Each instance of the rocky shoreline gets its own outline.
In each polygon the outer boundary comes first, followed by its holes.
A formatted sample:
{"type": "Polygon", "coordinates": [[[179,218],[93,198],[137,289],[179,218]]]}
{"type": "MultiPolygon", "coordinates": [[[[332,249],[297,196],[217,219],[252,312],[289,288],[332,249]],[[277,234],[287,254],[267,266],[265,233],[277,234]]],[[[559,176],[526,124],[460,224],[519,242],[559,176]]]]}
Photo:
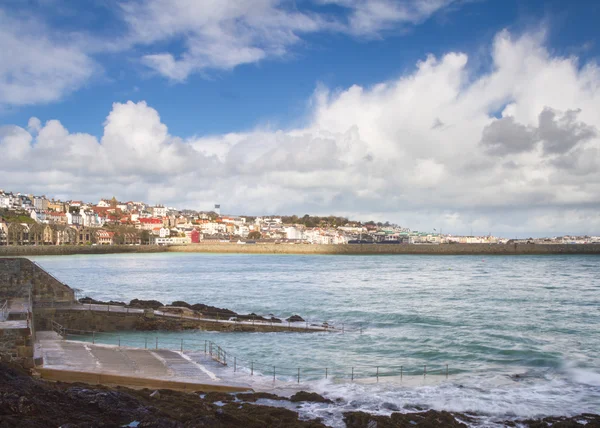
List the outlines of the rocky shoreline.
{"type": "Polygon", "coordinates": [[[122,306],[126,308],[143,309],[151,309],[186,316],[194,316],[206,318],[219,319],[231,319],[237,321],[251,321],[251,320],[275,323],[292,322],[304,322],[305,320],[298,315],[293,315],[283,320],[270,314],[267,318],[254,313],[246,314],[240,314],[225,308],[220,308],[200,303],[190,304],[184,301],[175,301],[168,305],[156,300],[145,300],[135,299],[131,300],[129,304],[119,301],[100,301],[89,297],[79,298],[79,302],[83,304],[94,304],[118,306],[122,306]]]}
{"type": "MultiPolygon", "coordinates": [[[[227,427],[236,428],[289,427],[318,428],[327,426],[320,419],[303,420],[293,408],[298,408],[308,403],[320,403],[324,406],[335,406],[341,404],[317,394],[301,391],[288,398],[264,392],[231,394],[225,393],[186,393],[167,390],[151,391],[146,389],[136,390],[119,387],[113,388],[80,384],[51,383],[34,378],[20,368],[0,364],[0,427],[40,427],[59,426],[65,428],[88,427],[227,427]],[[270,403],[282,403],[284,407],[260,404],[261,400],[270,403]]],[[[466,427],[477,420],[477,415],[428,410],[420,412],[404,413],[394,412],[389,416],[373,415],[358,411],[343,413],[343,420],[348,428],[449,427],[466,427]]],[[[536,420],[506,421],[505,426],[539,428],[554,427],[558,428],[583,427],[589,428],[600,427],[600,415],[580,415],[572,418],[556,417],[536,420]]]]}

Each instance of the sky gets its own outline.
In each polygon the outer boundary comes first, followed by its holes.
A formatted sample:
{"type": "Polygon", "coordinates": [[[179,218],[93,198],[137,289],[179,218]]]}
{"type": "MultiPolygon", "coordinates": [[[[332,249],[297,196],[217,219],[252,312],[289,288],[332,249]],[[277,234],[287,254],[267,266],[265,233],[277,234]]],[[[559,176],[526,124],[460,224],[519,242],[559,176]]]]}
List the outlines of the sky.
{"type": "Polygon", "coordinates": [[[254,215],[341,215],[360,220],[389,221],[419,231],[518,237],[600,233],[600,133],[599,1],[587,0],[275,0],[0,0],[0,189],[94,202],[110,197],[205,211],[220,203],[223,213],[254,215]]]}

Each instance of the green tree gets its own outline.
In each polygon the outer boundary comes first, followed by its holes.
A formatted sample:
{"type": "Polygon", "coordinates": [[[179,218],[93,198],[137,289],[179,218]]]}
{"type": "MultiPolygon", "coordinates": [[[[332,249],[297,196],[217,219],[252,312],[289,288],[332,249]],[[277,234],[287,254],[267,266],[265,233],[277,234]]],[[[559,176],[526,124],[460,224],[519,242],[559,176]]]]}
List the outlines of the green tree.
{"type": "Polygon", "coordinates": [[[258,231],[251,231],[248,235],[248,239],[261,239],[262,236],[260,232],[258,231]]]}

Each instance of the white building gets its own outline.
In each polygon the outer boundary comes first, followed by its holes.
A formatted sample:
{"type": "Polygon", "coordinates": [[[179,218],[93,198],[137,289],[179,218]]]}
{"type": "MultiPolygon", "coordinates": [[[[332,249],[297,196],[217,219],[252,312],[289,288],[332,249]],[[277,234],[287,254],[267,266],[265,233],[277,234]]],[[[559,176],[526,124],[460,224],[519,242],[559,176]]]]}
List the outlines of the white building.
{"type": "Polygon", "coordinates": [[[183,245],[191,243],[191,238],[187,236],[183,237],[162,237],[152,235],[154,236],[150,236],[150,245],[183,245]]]}
{"type": "Polygon", "coordinates": [[[286,239],[295,240],[300,240],[304,239],[304,231],[296,227],[285,227],[284,230],[286,235],[286,239]]]}
{"type": "Polygon", "coordinates": [[[204,234],[213,235],[220,233],[226,233],[227,229],[226,228],[226,224],[222,223],[210,222],[206,223],[204,223],[200,225],[201,232],[204,234]]]}
{"type": "Polygon", "coordinates": [[[165,217],[167,214],[167,209],[165,206],[161,205],[157,205],[151,208],[153,217],[165,217]]]}

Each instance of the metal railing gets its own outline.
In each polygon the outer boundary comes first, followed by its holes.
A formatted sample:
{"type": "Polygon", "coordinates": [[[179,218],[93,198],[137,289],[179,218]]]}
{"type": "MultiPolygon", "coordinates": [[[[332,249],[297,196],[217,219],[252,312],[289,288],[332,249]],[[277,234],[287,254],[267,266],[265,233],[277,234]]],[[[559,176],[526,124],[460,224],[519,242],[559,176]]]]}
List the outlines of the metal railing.
{"type": "Polygon", "coordinates": [[[233,371],[234,375],[245,376],[252,376],[259,375],[273,378],[273,381],[282,381],[298,383],[323,379],[336,379],[353,381],[363,379],[370,379],[376,382],[386,378],[402,381],[405,377],[428,376],[442,377],[448,379],[450,375],[465,371],[457,369],[450,370],[449,364],[417,364],[413,362],[406,364],[354,364],[342,365],[332,364],[321,366],[293,366],[268,363],[260,360],[244,358],[231,353],[213,341],[176,338],[162,338],[155,336],[107,333],[69,329],[65,329],[58,324],[57,331],[69,340],[80,340],[95,343],[111,344],[121,347],[154,350],[169,350],[184,353],[192,357],[196,357],[200,354],[233,371]]]}
{"type": "Polygon", "coordinates": [[[9,315],[9,311],[8,300],[7,300],[2,304],[0,306],[0,321],[5,321],[7,320],[9,315]]]}

